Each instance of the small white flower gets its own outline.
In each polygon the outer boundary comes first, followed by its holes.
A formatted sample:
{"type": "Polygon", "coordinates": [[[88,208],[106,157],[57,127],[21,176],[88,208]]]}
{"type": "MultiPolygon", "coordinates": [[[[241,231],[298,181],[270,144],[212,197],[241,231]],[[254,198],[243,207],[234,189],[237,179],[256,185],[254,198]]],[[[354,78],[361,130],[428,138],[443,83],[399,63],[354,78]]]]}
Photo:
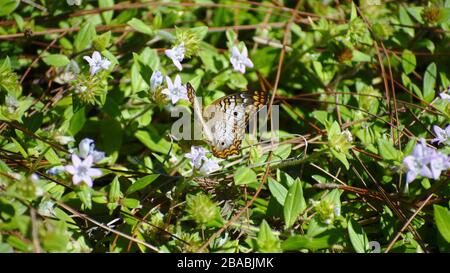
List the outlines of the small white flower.
{"type": "Polygon", "coordinates": [[[246,67],[253,68],[253,64],[251,60],[248,57],[248,52],[246,47],[243,48],[242,52],[239,52],[238,48],[235,46],[233,46],[232,51],[231,58],[230,56],[230,61],[233,66],[234,70],[244,74],[246,70],[246,67]]]}
{"type": "Polygon", "coordinates": [[[181,72],[182,68],[181,62],[182,62],[184,58],[185,50],[184,43],[181,43],[175,47],[171,49],[165,50],[165,55],[170,58],[176,67],[177,67],[181,72]]]}
{"type": "Polygon", "coordinates": [[[220,169],[220,167],[218,163],[216,161],[209,159],[206,158],[203,163],[199,170],[200,173],[204,175],[211,173],[219,169],[220,169]]]}
{"type": "Polygon", "coordinates": [[[190,162],[191,166],[197,169],[199,169],[202,165],[202,160],[207,159],[205,155],[206,155],[207,150],[200,146],[191,146],[191,153],[188,153],[184,156],[189,159],[190,159],[190,162]]]}
{"type": "Polygon", "coordinates": [[[450,145],[450,125],[449,125],[444,129],[443,129],[438,126],[434,125],[433,128],[433,130],[436,136],[437,137],[433,139],[432,142],[436,142],[439,144],[444,143],[450,145]]]}
{"type": "Polygon", "coordinates": [[[344,137],[345,135],[346,140],[350,143],[354,140],[353,139],[351,132],[347,129],[345,130],[341,133],[344,137]]]}
{"type": "Polygon", "coordinates": [[[63,71],[59,70],[60,72],[58,76],[54,79],[56,83],[63,84],[68,83],[75,80],[80,72],[80,69],[77,63],[73,60],[71,60],[69,64],[65,66],[66,67],[62,70],[63,71]]]}
{"type": "Polygon", "coordinates": [[[190,159],[190,164],[193,168],[198,170],[202,175],[206,175],[219,169],[220,169],[220,167],[217,161],[210,159],[207,158],[206,155],[208,152],[207,150],[200,146],[191,146],[191,152],[186,154],[185,155],[186,158],[190,159]]]}
{"type": "Polygon", "coordinates": [[[102,175],[102,172],[98,169],[92,167],[93,161],[93,157],[90,155],[86,157],[83,161],[76,155],[72,153],[72,165],[65,166],[65,170],[71,174],[72,174],[72,180],[75,185],[77,185],[83,182],[90,187],[94,186],[93,185],[93,179],[102,175]]]}
{"type": "Polygon", "coordinates": [[[62,145],[67,145],[69,143],[74,141],[74,138],[72,136],[68,136],[59,135],[55,136],[55,140],[62,145]]]}
{"type": "Polygon", "coordinates": [[[105,153],[100,151],[95,150],[95,143],[92,139],[86,138],[84,138],[84,139],[80,141],[78,148],[78,156],[84,159],[88,157],[88,156],[92,156],[95,163],[100,161],[101,160],[105,157],[105,153]]]}
{"type": "Polygon", "coordinates": [[[63,166],[55,166],[53,167],[48,170],[47,171],[48,174],[53,175],[57,175],[65,170],[65,167],[63,166]]]}
{"type": "Polygon", "coordinates": [[[82,0],[67,0],[67,4],[71,6],[75,5],[79,6],[80,4],[81,6],[82,0]]]}
{"type": "Polygon", "coordinates": [[[77,93],[77,94],[85,92],[87,89],[87,87],[83,85],[77,84],[79,85],[76,85],[75,89],[75,93],[77,93]]]}
{"type": "Polygon", "coordinates": [[[334,209],[334,213],[336,216],[340,216],[341,214],[341,208],[339,206],[335,206],[334,209]]]}
{"type": "Polygon", "coordinates": [[[151,90],[154,90],[163,83],[164,79],[164,77],[160,71],[156,70],[152,73],[150,81],[150,83],[151,90]]]}
{"type": "Polygon", "coordinates": [[[179,75],[178,74],[175,78],[174,82],[172,84],[172,80],[168,77],[166,77],[166,81],[168,87],[161,92],[163,94],[167,95],[172,102],[172,104],[175,104],[178,100],[182,99],[184,100],[188,100],[187,91],[187,87],[181,84],[181,79],[179,75]]]}
{"type": "Polygon", "coordinates": [[[7,95],[5,99],[5,103],[7,107],[9,113],[11,114],[15,112],[19,107],[19,103],[17,99],[13,96],[9,95],[7,95]]]}
{"type": "Polygon", "coordinates": [[[80,157],[84,159],[90,154],[91,150],[91,144],[94,144],[94,142],[93,140],[88,138],[83,138],[85,139],[81,140],[78,146],[78,154],[80,157]]]}
{"type": "Polygon", "coordinates": [[[111,63],[108,59],[104,58],[102,58],[101,54],[97,51],[95,51],[92,56],[92,58],[88,56],[82,57],[89,63],[90,69],[90,71],[91,75],[95,75],[97,73],[102,69],[107,70],[111,64],[111,63]]]}
{"type": "Polygon", "coordinates": [[[446,100],[446,101],[450,102],[450,95],[443,92],[438,95],[440,96],[442,100],[446,100]]]}

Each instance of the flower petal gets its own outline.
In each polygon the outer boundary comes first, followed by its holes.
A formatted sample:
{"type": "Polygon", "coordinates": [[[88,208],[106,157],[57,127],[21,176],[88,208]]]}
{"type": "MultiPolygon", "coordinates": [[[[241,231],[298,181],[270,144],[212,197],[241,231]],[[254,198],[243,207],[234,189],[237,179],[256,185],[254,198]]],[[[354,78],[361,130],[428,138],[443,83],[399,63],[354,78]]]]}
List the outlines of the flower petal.
{"type": "Polygon", "coordinates": [[[75,170],[74,166],[70,165],[67,166],[66,165],[64,169],[66,169],[64,170],[71,174],[73,174],[71,175],[75,174],[76,170],[75,170]]]}
{"type": "Polygon", "coordinates": [[[81,160],[76,154],[72,154],[72,157],[71,157],[73,165],[75,168],[79,166],[80,164],[81,166],[81,160]]]}
{"type": "Polygon", "coordinates": [[[102,175],[102,174],[101,170],[94,168],[90,168],[89,170],[88,168],[87,175],[89,175],[91,177],[98,177],[102,175]]]}
{"type": "Polygon", "coordinates": [[[72,179],[73,183],[73,184],[78,185],[81,181],[81,177],[77,175],[73,175],[72,179]]]}
{"type": "Polygon", "coordinates": [[[102,58],[101,54],[97,51],[95,51],[92,56],[92,58],[95,62],[99,62],[103,59],[102,58]]]}
{"type": "Polygon", "coordinates": [[[83,162],[83,165],[89,168],[91,166],[92,166],[93,161],[93,157],[92,155],[88,155],[83,162]]]}

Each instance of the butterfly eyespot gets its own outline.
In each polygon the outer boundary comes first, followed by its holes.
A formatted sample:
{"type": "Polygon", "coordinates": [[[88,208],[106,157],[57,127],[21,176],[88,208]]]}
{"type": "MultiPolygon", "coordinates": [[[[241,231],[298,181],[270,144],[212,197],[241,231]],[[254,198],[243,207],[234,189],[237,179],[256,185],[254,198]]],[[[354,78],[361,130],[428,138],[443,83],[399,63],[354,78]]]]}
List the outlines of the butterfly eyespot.
{"type": "Polygon", "coordinates": [[[221,142],[221,145],[224,146],[226,144],[223,142],[221,142]]]}
{"type": "Polygon", "coordinates": [[[236,116],[238,115],[238,112],[235,112],[233,113],[235,117],[236,116]]]}

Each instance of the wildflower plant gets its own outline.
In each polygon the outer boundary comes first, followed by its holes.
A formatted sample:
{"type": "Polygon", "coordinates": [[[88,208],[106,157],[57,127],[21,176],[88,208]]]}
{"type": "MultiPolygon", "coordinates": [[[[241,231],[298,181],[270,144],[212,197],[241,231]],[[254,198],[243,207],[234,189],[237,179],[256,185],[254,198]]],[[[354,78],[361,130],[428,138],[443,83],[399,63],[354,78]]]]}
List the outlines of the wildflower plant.
{"type": "Polygon", "coordinates": [[[323,252],[450,252],[449,207],[450,147],[450,76],[448,64],[449,16],[450,1],[302,1],[246,1],[189,1],[181,4],[169,1],[74,0],[58,1],[0,1],[0,252],[323,252]],[[219,119],[213,127],[205,115],[210,105],[217,106],[219,119]],[[204,134],[211,134],[233,153],[223,154],[204,134]],[[243,105],[261,105],[253,120],[243,105]],[[192,86],[201,105],[197,105],[188,84],[192,86]],[[239,126],[252,120],[256,128],[239,126]],[[204,123],[194,119],[194,114],[202,116],[204,123]],[[255,95],[266,92],[266,99],[255,95]],[[179,127],[180,136],[172,134],[179,127]]]}

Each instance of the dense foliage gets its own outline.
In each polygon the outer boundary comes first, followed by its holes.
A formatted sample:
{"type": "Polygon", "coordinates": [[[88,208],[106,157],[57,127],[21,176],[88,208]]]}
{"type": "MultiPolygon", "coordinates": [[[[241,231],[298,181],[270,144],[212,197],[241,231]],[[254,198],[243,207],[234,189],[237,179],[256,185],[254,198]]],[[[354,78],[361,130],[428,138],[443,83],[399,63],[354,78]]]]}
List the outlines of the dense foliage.
{"type": "Polygon", "coordinates": [[[194,0],[190,1],[50,0],[0,0],[0,252],[380,252],[450,252],[450,89],[450,1],[320,0],[255,2],[194,0]],[[279,127],[255,140],[247,136],[238,154],[224,160],[213,157],[207,142],[177,139],[171,132],[176,108],[194,111],[185,93],[188,81],[207,105],[225,95],[248,90],[268,90],[268,108],[278,110],[279,127]],[[280,139],[269,141],[272,135],[280,135],[280,139]]]}

